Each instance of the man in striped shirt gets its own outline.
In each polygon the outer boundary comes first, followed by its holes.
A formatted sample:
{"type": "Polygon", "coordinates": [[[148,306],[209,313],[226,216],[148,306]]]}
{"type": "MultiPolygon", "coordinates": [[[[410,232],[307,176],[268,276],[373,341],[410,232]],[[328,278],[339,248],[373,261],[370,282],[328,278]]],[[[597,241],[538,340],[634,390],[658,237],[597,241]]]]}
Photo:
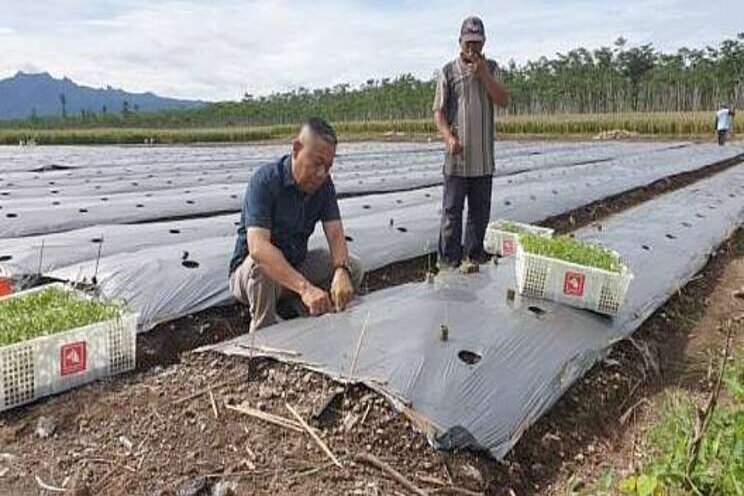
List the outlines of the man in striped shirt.
{"type": "Polygon", "coordinates": [[[435,122],[445,144],[444,187],[439,246],[439,267],[443,268],[459,266],[465,257],[469,267],[486,257],[483,247],[483,241],[490,214],[492,179],[494,167],[494,105],[507,106],[510,98],[508,91],[497,79],[498,68],[495,62],[484,57],[482,51],[486,39],[483,21],[477,17],[468,17],[462,23],[459,41],[461,51],[458,57],[444,66],[437,84],[433,108],[435,122]],[[462,243],[462,214],[466,197],[468,202],[468,216],[466,228],[464,251],[462,243]]]}

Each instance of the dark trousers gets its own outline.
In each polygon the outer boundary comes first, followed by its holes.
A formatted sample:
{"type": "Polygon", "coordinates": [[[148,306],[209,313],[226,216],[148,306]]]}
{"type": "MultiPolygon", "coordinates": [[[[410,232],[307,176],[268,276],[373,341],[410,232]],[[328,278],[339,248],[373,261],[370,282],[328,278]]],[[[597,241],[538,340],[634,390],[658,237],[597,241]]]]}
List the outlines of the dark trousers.
{"type": "Polygon", "coordinates": [[[439,258],[446,263],[457,265],[461,262],[463,255],[468,258],[478,259],[484,256],[483,243],[486,228],[490,218],[492,183],[492,176],[466,177],[444,175],[443,201],[439,243],[439,258]],[[463,207],[467,197],[468,215],[465,234],[464,254],[462,241],[463,207]]]}
{"type": "Polygon", "coordinates": [[[718,144],[722,146],[725,144],[727,137],[728,131],[726,130],[719,130],[717,131],[718,139],[718,144]]]}

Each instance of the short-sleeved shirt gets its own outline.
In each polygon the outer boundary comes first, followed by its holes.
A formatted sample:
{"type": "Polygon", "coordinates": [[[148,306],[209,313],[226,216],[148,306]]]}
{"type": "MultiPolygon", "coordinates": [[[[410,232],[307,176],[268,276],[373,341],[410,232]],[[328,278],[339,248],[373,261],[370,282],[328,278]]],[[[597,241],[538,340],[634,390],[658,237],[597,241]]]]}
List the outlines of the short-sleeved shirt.
{"type": "MultiPolygon", "coordinates": [[[[464,149],[462,154],[455,156],[445,150],[444,175],[471,177],[492,175],[494,170],[494,105],[487,92],[485,85],[474,77],[466,75],[466,64],[459,55],[455,60],[448,63],[442,68],[442,73],[437,82],[433,110],[443,112],[450,127],[460,141],[464,149]]],[[[495,61],[486,59],[489,69],[495,77],[498,73],[498,66],[495,61]]]]}
{"type": "Polygon", "coordinates": [[[718,110],[716,114],[716,126],[718,131],[726,131],[730,129],[731,121],[731,117],[730,110],[726,108],[721,108],[723,109],[718,110]]]}
{"type": "Polygon", "coordinates": [[[284,156],[276,163],[260,166],[253,175],[246,189],[234,252],[230,264],[230,274],[248,257],[247,228],[257,226],[271,231],[271,243],[281,251],[288,262],[295,268],[299,267],[306,258],[308,247],[308,239],[312,234],[318,221],[331,221],[341,219],[333,182],[330,177],[317,191],[311,194],[304,193],[297,187],[291,172],[291,156],[284,156]]]}

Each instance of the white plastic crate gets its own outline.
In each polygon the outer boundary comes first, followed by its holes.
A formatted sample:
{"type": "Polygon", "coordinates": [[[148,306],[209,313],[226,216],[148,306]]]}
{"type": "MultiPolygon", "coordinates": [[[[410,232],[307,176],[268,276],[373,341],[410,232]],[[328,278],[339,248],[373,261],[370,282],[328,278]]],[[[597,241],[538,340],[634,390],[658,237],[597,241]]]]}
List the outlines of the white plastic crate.
{"type": "MultiPolygon", "coordinates": [[[[86,383],[134,369],[136,365],[136,336],[137,314],[123,312],[122,317],[59,333],[5,346],[0,348],[0,412],[49,395],[59,393],[86,383]]],[[[51,287],[47,285],[27,291],[15,293],[0,300],[15,298],[51,287]]],[[[85,299],[90,296],[56,283],[54,287],[74,292],[85,299]]]]}
{"type": "Polygon", "coordinates": [[[527,253],[518,245],[516,253],[516,267],[517,283],[520,294],[530,297],[542,298],[612,316],[617,314],[624,301],[632,275],[625,265],[620,273],[580,265],[548,257],[527,253]]]}
{"type": "Polygon", "coordinates": [[[553,235],[554,231],[553,229],[516,222],[499,219],[489,223],[484,239],[484,250],[490,254],[505,257],[513,255],[516,251],[519,239],[519,234],[508,232],[501,229],[505,223],[509,223],[535,235],[549,237],[553,235]]]}

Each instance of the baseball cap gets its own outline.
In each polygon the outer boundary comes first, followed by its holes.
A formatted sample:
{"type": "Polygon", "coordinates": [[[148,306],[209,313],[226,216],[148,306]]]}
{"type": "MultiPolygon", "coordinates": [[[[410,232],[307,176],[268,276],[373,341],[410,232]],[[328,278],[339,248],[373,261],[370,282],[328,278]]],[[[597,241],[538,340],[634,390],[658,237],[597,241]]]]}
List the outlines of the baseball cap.
{"type": "Polygon", "coordinates": [[[472,16],[465,19],[462,24],[460,34],[460,40],[464,42],[475,41],[485,42],[486,39],[484,26],[482,20],[478,17],[472,16]]]}

